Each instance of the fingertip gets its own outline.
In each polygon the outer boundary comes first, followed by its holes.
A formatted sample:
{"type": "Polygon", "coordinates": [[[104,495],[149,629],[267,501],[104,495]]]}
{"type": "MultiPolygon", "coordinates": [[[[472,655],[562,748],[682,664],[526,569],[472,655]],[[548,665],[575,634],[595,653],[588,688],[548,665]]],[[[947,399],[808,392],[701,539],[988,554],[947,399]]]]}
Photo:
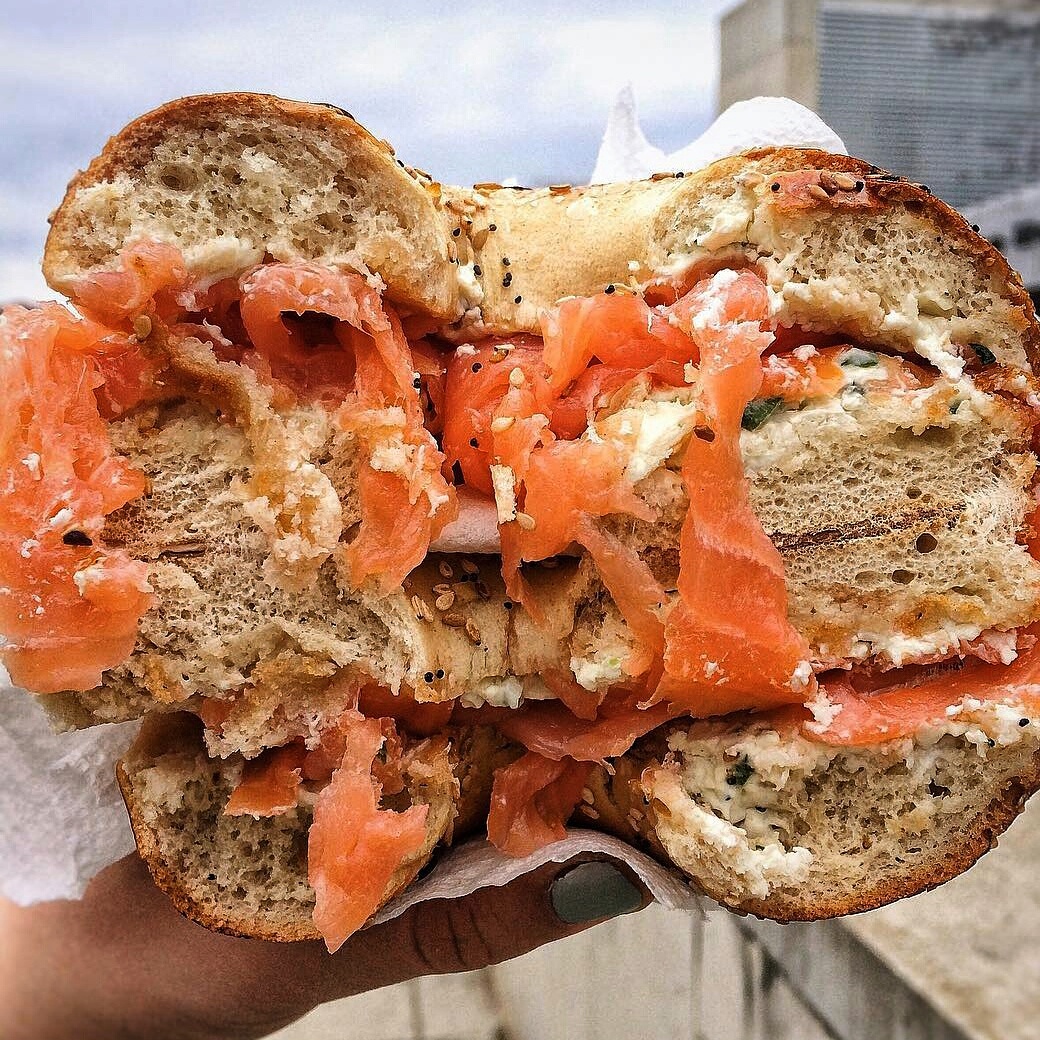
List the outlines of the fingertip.
{"type": "Polygon", "coordinates": [[[653,899],[626,867],[611,860],[593,860],[565,866],[551,882],[549,890],[550,903],[556,916],[566,925],[592,924],[642,909],[653,899]]]}

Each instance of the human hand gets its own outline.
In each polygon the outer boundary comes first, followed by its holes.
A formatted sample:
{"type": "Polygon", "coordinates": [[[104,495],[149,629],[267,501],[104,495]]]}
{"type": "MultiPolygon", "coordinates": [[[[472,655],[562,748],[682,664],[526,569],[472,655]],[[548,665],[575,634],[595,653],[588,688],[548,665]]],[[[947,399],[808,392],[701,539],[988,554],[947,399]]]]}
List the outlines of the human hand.
{"type": "Polygon", "coordinates": [[[317,1004],[422,976],[473,970],[504,961],[617,915],[644,908],[651,900],[627,867],[603,860],[549,864],[505,886],[483,888],[465,898],[422,902],[393,920],[356,934],[333,956],[318,942],[279,944],[216,934],[180,916],[153,882],[141,860],[133,854],[95,877],[82,900],[51,902],[24,909],[0,900],[0,1035],[11,1040],[195,1040],[260,1038],[302,1016],[317,1004]]]}

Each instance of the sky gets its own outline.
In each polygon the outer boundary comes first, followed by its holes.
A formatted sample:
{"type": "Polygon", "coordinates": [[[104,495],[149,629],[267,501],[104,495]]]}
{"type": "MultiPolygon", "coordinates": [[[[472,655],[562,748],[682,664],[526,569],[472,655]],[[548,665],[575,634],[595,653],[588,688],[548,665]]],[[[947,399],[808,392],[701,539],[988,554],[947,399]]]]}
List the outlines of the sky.
{"type": "Polygon", "coordinates": [[[610,104],[626,82],[633,85],[643,127],[650,141],[670,152],[695,138],[715,115],[718,67],[718,17],[737,0],[706,0],[677,4],[600,1],[595,6],[528,0],[521,4],[413,2],[373,4],[195,0],[71,3],[38,0],[33,4],[4,4],[0,39],[0,300],[51,296],[38,272],[48,213],[57,205],[71,176],[99,152],[106,139],[136,116],[180,95],[250,89],[302,100],[329,101],[350,110],[370,131],[393,142],[399,156],[447,183],[515,179],[520,183],[582,182],[590,176],[610,104]]]}

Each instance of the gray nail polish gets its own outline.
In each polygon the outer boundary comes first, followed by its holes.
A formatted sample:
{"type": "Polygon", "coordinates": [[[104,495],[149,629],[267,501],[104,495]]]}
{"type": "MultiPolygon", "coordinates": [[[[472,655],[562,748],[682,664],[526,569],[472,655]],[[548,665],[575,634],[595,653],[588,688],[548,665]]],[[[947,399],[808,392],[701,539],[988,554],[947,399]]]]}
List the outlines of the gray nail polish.
{"type": "Polygon", "coordinates": [[[557,916],[566,924],[577,924],[611,917],[635,911],[644,904],[644,893],[617,868],[609,862],[594,861],[581,864],[561,875],[551,884],[550,895],[553,908],[557,916]]]}

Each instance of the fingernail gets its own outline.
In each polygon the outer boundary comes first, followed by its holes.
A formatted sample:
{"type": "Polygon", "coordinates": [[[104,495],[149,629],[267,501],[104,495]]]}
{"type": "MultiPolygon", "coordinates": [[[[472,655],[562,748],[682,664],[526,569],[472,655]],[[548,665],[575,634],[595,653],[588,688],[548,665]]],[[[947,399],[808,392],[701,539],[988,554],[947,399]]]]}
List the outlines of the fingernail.
{"type": "Polygon", "coordinates": [[[615,866],[608,862],[594,861],[578,865],[555,879],[550,888],[551,903],[556,914],[565,924],[578,924],[633,912],[644,904],[644,893],[615,866]]]}

